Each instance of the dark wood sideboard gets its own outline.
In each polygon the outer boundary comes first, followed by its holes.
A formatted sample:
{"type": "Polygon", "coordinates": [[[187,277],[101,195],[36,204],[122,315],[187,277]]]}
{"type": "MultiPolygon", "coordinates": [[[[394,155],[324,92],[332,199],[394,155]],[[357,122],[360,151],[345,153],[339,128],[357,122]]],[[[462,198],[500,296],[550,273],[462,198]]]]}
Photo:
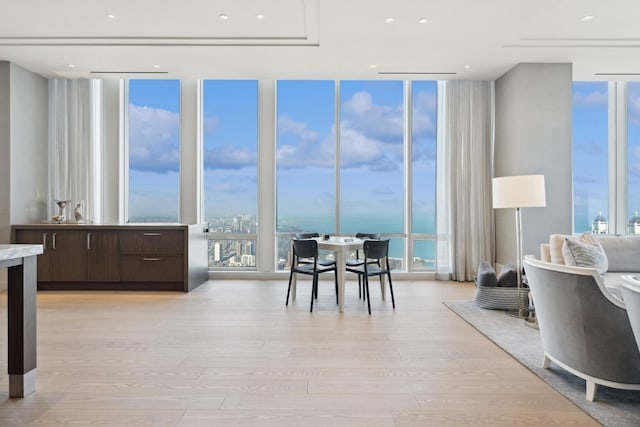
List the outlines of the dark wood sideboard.
{"type": "Polygon", "coordinates": [[[37,257],[38,290],[125,290],[180,291],[188,292],[208,280],[208,243],[204,225],[129,224],[119,225],[69,224],[35,224],[31,225],[12,225],[11,243],[30,244],[42,244],[45,252],[37,257]]]}

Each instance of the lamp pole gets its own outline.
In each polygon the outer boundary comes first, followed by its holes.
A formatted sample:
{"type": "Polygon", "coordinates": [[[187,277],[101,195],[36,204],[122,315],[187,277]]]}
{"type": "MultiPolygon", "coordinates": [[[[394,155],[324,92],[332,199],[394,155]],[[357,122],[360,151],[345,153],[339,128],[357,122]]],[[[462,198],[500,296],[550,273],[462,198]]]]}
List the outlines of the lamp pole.
{"type": "Polygon", "coordinates": [[[528,318],[529,314],[528,307],[524,307],[522,303],[522,292],[523,288],[522,271],[523,254],[522,243],[523,239],[522,235],[521,216],[521,208],[516,206],[515,211],[516,243],[517,261],[516,259],[517,277],[517,287],[518,309],[508,313],[513,316],[520,318],[528,318]]]}

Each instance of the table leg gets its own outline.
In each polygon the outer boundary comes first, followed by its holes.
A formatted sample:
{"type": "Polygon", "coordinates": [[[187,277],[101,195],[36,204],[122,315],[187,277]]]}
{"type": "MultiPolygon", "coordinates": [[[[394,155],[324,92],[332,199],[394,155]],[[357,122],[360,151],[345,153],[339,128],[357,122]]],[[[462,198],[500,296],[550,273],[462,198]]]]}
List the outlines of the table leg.
{"type": "Polygon", "coordinates": [[[338,300],[339,312],[343,312],[344,301],[345,287],[345,281],[346,259],[346,252],[342,251],[335,251],[336,262],[338,285],[338,300]]]}
{"type": "Polygon", "coordinates": [[[297,274],[294,273],[292,278],[291,281],[290,299],[293,301],[296,299],[297,281],[297,274]]]}
{"type": "MultiPolygon", "coordinates": [[[[382,300],[385,301],[386,299],[386,278],[383,274],[380,277],[380,284],[382,300]]],[[[381,261],[381,265],[383,269],[386,268],[386,262],[383,258],[381,261]]]]}
{"type": "Polygon", "coordinates": [[[22,259],[22,264],[8,267],[8,357],[9,397],[25,397],[35,391],[36,365],[36,306],[37,276],[36,256],[29,256],[22,259]]]}

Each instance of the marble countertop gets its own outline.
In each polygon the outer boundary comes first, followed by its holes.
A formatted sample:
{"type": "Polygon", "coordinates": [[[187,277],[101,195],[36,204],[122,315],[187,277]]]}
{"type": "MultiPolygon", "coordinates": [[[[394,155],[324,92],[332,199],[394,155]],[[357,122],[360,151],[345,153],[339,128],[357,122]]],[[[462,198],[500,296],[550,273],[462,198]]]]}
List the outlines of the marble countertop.
{"type": "Polygon", "coordinates": [[[43,252],[43,246],[39,244],[0,244],[0,261],[8,260],[30,256],[42,254],[43,252]]]}

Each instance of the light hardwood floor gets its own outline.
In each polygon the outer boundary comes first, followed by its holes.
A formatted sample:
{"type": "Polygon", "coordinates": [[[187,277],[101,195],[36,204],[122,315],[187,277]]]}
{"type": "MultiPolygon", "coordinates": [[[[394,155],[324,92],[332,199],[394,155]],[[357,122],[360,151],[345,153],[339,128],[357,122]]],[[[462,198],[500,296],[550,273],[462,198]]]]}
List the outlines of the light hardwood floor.
{"type": "Polygon", "coordinates": [[[595,425],[599,424],[446,308],[441,301],[472,299],[473,291],[471,284],[422,281],[395,281],[397,310],[380,298],[379,287],[372,287],[372,316],[367,315],[366,304],[358,299],[356,282],[347,282],[345,312],[339,315],[331,282],[321,281],[319,298],[313,313],[309,313],[310,282],[300,279],[297,300],[285,307],[286,282],[282,281],[211,281],[191,293],[39,292],[38,297],[38,360],[36,393],[25,399],[9,399],[6,360],[6,294],[0,295],[0,382],[0,425],[91,425],[95,424],[169,426],[340,426],[547,425],[595,425]]]}

